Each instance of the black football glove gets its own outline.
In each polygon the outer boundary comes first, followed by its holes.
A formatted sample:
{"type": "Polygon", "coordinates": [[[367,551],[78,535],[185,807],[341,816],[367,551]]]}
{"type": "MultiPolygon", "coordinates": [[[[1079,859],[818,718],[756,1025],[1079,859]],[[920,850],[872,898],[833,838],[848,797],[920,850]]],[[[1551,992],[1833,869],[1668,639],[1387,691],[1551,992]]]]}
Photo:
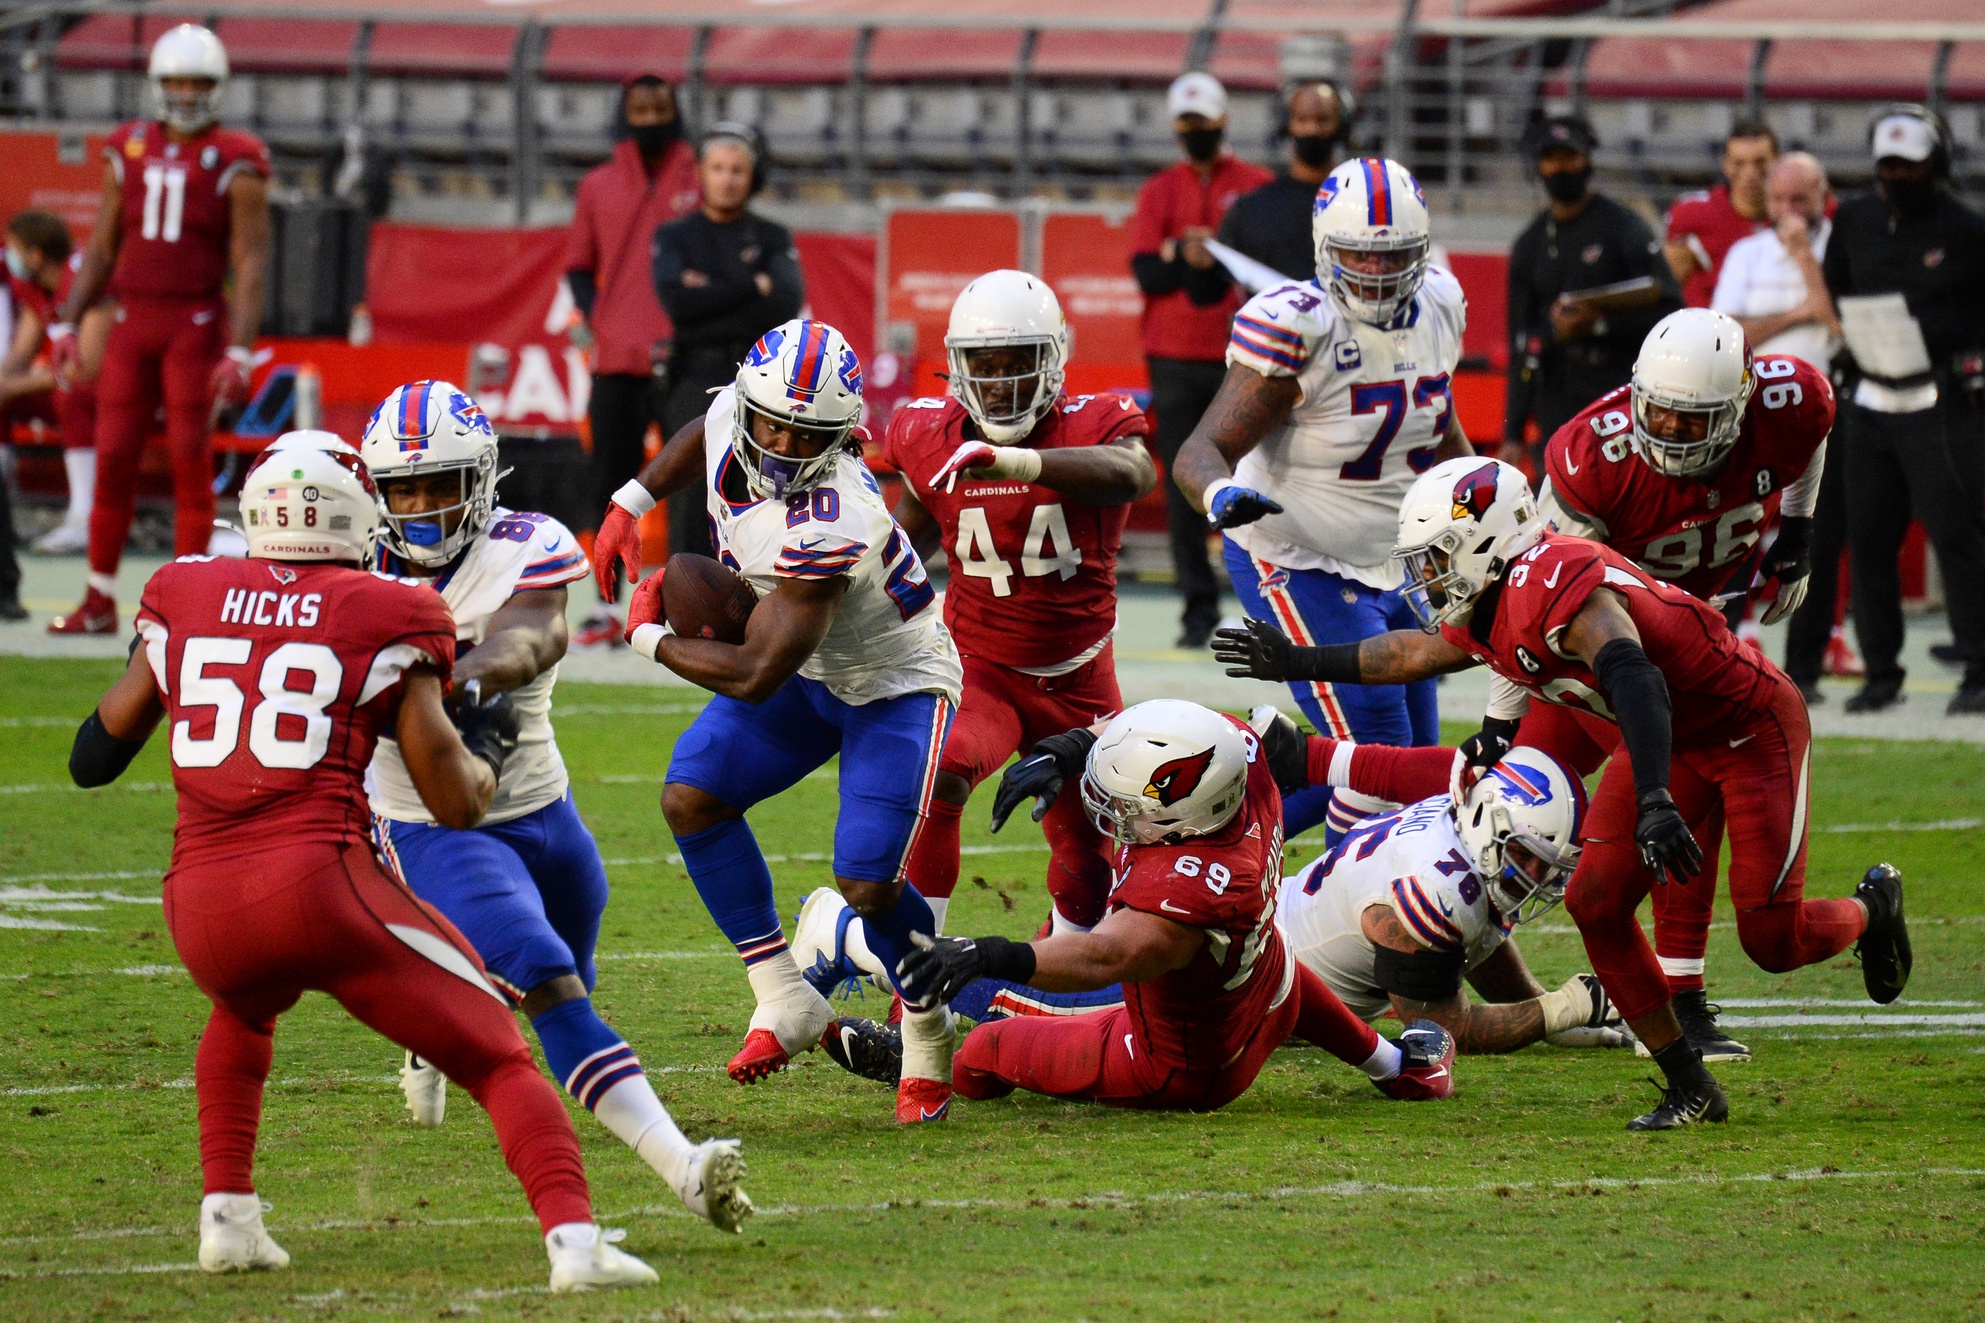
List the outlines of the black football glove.
{"type": "Polygon", "coordinates": [[[1296,646],[1272,624],[1250,618],[1243,628],[1223,628],[1216,631],[1212,644],[1215,660],[1228,668],[1225,673],[1229,676],[1283,682],[1290,678],[1296,646]]]}
{"type": "Polygon", "coordinates": [[[1480,730],[1463,741],[1459,747],[1467,768],[1478,775],[1493,767],[1511,750],[1519,723],[1515,720],[1485,716],[1480,730]]]}
{"type": "Polygon", "coordinates": [[[1781,519],[1777,539],[1760,566],[1766,579],[1776,579],[1779,585],[1776,599],[1762,615],[1762,624],[1771,625],[1793,613],[1803,601],[1809,585],[1813,520],[1809,517],[1786,516],[1781,519]]]}
{"type": "Polygon", "coordinates": [[[1037,822],[1044,818],[1068,779],[1080,778],[1090,750],[1097,741],[1097,735],[1086,728],[1077,728],[1044,739],[1035,744],[1029,755],[1008,767],[1002,777],[995,796],[990,830],[997,833],[1022,801],[1031,796],[1037,800],[1031,817],[1037,822]]]}
{"type": "Polygon", "coordinates": [[[468,751],[486,762],[499,778],[508,754],[518,742],[521,720],[509,694],[502,692],[484,694],[481,681],[473,679],[462,684],[454,701],[450,715],[468,751]]]}
{"type": "Polygon", "coordinates": [[[949,1003],[969,984],[979,978],[996,978],[1025,983],[1034,973],[1037,961],[1031,944],[994,936],[976,938],[946,937],[930,938],[913,933],[914,949],[898,963],[896,974],[906,999],[920,1004],[949,1003]]]}
{"type": "Polygon", "coordinates": [[[1645,791],[1639,797],[1639,813],[1635,836],[1645,866],[1654,873],[1657,883],[1684,882],[1700,873],[1704,858],[1702,851],[1675,805],[1669,791],[1664,788],[1645,791]]]}
{"type": "Polygon", "coordinates": [[[1283,513],[1285,508],[1271,498],[1249,488],[1230,484],[1217,491],[1210,502],[1207,515],[1209,527],[1214,530],[1224,530],[1255,522],[1267,515],[1283,513]]]}
{"type": "Polygon", "coordinates": [[[1294,720],[1271,705],[1260,705],[1249,713],[1249,725],[1256,733],[1273,779],[1283,796],[1293,794],[1310,787],[1308,760],[1309,738],[1294,720]]]}

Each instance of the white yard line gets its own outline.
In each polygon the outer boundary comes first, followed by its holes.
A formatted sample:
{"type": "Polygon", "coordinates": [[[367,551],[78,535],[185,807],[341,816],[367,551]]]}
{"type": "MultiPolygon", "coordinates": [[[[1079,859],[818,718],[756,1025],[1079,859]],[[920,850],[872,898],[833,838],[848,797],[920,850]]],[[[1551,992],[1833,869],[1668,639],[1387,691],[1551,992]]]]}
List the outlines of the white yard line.
{"type": "MultiPolygon", "coordinates": [[[[1047,852],[1050,848],[1045,841],[1004,845],[978,845],[961,847],[961,856],[968,857],[1047,852]]],[[[682,866],[682,856],[676,852],[664,855],[611,858],[602,861],[608,868],[619,867],[648,866],[662,864],[677,867],[682,866]]],[[[833,852],[805,852],[792,854],[767,854],[763,857],[768,864],[833,862],[833,852]]]]}
{"type": "Polygon", "coordinates": [[[1830,834],[1844,833],[1848,834],[1863,833],[1966,831],[1985,826],[1985,818],[1969,817],[1922,822],[1844,823],[1817,828],[1820,832],[1830,834]]]}

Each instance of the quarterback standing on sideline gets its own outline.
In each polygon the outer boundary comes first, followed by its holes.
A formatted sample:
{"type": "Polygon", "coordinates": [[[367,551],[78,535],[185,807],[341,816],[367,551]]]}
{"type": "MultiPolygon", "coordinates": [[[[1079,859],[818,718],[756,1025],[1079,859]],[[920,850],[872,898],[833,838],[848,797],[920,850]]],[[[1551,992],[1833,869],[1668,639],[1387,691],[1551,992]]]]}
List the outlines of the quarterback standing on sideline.
{"type": "MultiPolygon", "coordinates": [[[[599,1017],[589,998],[596,981],[594,953],[609,886],[596,844],[577,811],[550,721],[552,692],[567,643],[566,585],[587,576],[587,562],[570,531],[548,515],[507,510],[496,503],[498,444],[490,423],[474,401],[448,382],[419,381],[396,388],[379,406],[366,427],[361,451],[382,495],[384,568],[429,582],[453,614],[458,642],[455,681],[508,694],[521,726],[481,825],[466,831],[438,823],[417,792],[397,741],[382,736],[366,781],[380,857],[417,895],[440,910],[475,945],[492,983],[530,1019],[553,1073],[571,1095],[664,1177],[689,1209],[734,1232],[752,1204],[739,1187],[744,1166],[736,1140],[691,1145],[658,1099],[631,1047],[599,1017]]],[[[409,1052],[401,1074],[410,1112],[422,1125],[440,1125],[445,1109],[445,1080],[436,1065],[409,1052]]]]}
{"type": "MultiPolygon", "coordinates": [[[[754,1083],[816,1045],[835,1022],[829,1003],[802,976],[783,935],[767,863],[743,814],[840,754],[833,869],[840,892],[863,918],[868,942],[891,969],[911,950],[911,934],[933,935],[936,916],[907,875],[962,682],[961,666],[919,556],[887,508],[860,452],[861,369],[844,336],[823,322],[796,319],[761,336],[704,418],[683,428],[609,506],[596,546],[603,591],[612,601],[620,572],[639,574],[639,518],[661,500],[693,483],[704,483],[720,558],[758,595],[739,644],[673,635],[662,622],[663,569],[640,583],[629,606],[628,641],[637,651],[716,694],[673,748],[662,808],[693,884],[744,962],[757,1002],[744,1045],[728,1067],[733,1080],[754,1083]]],[[[919,1004],[905,993],[905,1067],[896,1105],[899,1122],[940,1120],[948,1110],[954,1029],[944,1006],[919,1004]]]]}
{"type": "Polygon", "coordinates": [[[249,558],[180,557],[151,576],[136,617],[141,648],[76,736],[69,769],[79,786],[104,786],[121,775],[163,717],[167,721],[178,816],[163,909],[179,957],[214,1007],[199,1047],[195,1073],[204,1184],[198,1261],[207,1272],[286,1268],[290,1256],[266,1233],[251,1171],[276,1021],[309,989],[328,993],[366,1025],[435,1063],[488,1110],[506,1161],[524,1187],[545,1235],[553,1290],[653,1283],[658,1277],[593,1222],[585,1173],[571,1124],[466,940],[449,922],[380,869],[372,850],[361,777],[382,733],[396,737],[415,793],[438,821],[471,828],[489,807],[518,728],[508,698],[466,686],[451,726],[443,701],[455,655],[455,628],[443,599],[414,582],[366,572],[381,516],[373,481],[351,447],[317,448],[305,433],[264,452],[245,478],[241,499],[249,558]]]}
{"type": "MultiPolygon", "coordinates": [[[[1180,453],[1173,479],[1225,538],[1227,568],[1246,612],[1308,645],[1347,643],[1410,623],[1398,565],[1385,556],[1401,499],[1414,477],[1441,460],[1474,453],[1454,416],[1451,381],[1461,350],[1467,302],[1451,273],[1429,265],[1430,231],[1423,194],[1410,172],[1391,160],[1360,157],[1337,166],[1319,188],[1313,214],[1317,279],[1274,286],[1254,296],[1235,318],[1222,388],[1180,453]]],[[[1430,745],[1439,741],[1435,685],[1429,682],[1344,688],[1328,683],[1291,684],[1295,699],[1319,733],[1395,745],[1430,745]]],[[[1323,820],[1331,840],[1360,818],[1393,807],[1352,791],[1323,788],[1291,798],[1286,819],[1292,836],[1323,820]]]]}
{"type": "Polygon", "coordinates": [[[75,325],[108,289],[119,301],[96,389],[97,483],[90,520],[87,593],[78,609],[50,621],[50,633],[111,635],[117,631],[114,579],[134,514],[140,452],[162,404],[175,496],[175,554],[206,552],[215,512],[210,436],[214,406],[247,399],[253,343],[260,324],[269,243],[268,150],[258,138],[217,126],[220,96],[230,71],[224,47],[209,29],[182,23],[161,36],[151,51],[148,76],[157,119],[128,122],[110,134],[96,226],[56,323],[49,327],[51,357],[60,376],[79,352],[75,325]]]}

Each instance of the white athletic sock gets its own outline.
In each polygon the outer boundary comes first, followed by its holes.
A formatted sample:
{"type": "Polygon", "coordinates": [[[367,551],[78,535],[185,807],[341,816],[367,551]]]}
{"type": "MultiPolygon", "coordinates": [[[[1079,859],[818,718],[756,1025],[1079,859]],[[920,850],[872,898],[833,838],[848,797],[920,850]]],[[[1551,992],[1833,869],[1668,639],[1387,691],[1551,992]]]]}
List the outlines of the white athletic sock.
{"type": "Polygon", "coordinates": [[[936,898],[926,896],[925,900],[932,912],[934,921],[934,933],[942,935],[950,901],[950,897],[936,898]]]}
{"type": "Polygon", "coordinates": [[[1403,1054],[1395,1042],[1381,1035],[1374,1053],[1360,1067],[1372,1080],[1383,1082],[1399,1076],[1403,1061],[1403,1054]]]}
{"type": "Polygon", "coordinates": [[[955,1021],[948,1009],[942,1006],[926,1011],[913,1011],[906,1006],[901,1024],[903,1051],[902,1074],[904,1078],[926,1079],[949,1083],[952,1077],[952,1058],[956,1042],[955,1021]]]}
{"type": "Polygon", "coordinates": [[[115,590],[115,577],[111,575],[92,571],[87,575],[87,585],[105,596],[114,596],[115,590]]]}
{"type": "Polygon", "coordinates": [[[1091,926],[1080,925],[1069,919],[1059,910],[1058,906],[1054,906],[1051,911],[1051,929],[1050,936],[1057,936],[1069,933],[1091,932],[1091,926]]]}
{"type": "Polygon", "coordinates": [[[796,1055],[814,1048],[818,1036],[832,1019],[825,1000],[804,981],[790,950],[781,950],[775,955],[748,967],[747,972],[757,1003],[749,1023],[751,1029],[763,1028],[773,1032],[789,1055],[796,1055]],[[811,1013],[820,1010],[816,1025],[811,1013]]]}
{"type": "Polygon", "coordinates": [[[97,456],[93,447],[64,449],[64,463],[70,497],[63,523],[82,527],[88,523],[93,504],[97,456]]]}
{"type": "Polygon", "coordinates": [[[596,1101],[593,1110],[597,1119],[678,1190],[687,1182],[691,1146],[644,1075],[633,1075],[612,1086],[596,1101]]]}
{"type": "Polygon", "coordinates": [[[888,969],[881,958],[873,953],[867,941],[864,921],[858,915],[849,924],[845,932],[844,947],[847,957],[859,968],[878,981],[885,991],[893,987],[888,969]]]}

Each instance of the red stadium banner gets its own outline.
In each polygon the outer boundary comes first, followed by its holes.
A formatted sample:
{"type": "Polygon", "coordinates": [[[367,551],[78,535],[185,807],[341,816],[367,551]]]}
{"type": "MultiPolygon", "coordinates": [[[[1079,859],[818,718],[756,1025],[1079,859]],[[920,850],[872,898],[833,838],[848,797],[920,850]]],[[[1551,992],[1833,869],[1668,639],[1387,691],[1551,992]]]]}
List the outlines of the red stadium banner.
{"type": "Polygon", "coordinates": [[[1042,274],[1058,297],[1071,330],[1072,360],[1067,379],[1068,390],[1075,393],[1114,390],[1142,392],[1149,386],[1139,326],[1142,298],[1130,271],[1129,220],[1093,213],[1051,213],[1042,221],[1042,274]]]}
{"type": "Polygon", "coordinates": [[[936,374],[944,369],[943,338],[951,306],[966,283],[987,271],[1021,266],[1021,224],[1017,212],[985,209],[894,210],[886,219],[881,248],[880,316],[884,329],[881,346],[914,356],[911,394],[942,394],[944,387],[936,374]],[[893,329],[910,327],[908,347],[896,344],[893,329]]]}
{"type": "Polygon", "coordinates": [[[52,211],[68,225],[74,244],[80,247],[93,232],[104,170],[101,152],[105,139],[102,135],[57,134],[45,132],[0,132],[0,220],[26,209],[52,211]]]}

